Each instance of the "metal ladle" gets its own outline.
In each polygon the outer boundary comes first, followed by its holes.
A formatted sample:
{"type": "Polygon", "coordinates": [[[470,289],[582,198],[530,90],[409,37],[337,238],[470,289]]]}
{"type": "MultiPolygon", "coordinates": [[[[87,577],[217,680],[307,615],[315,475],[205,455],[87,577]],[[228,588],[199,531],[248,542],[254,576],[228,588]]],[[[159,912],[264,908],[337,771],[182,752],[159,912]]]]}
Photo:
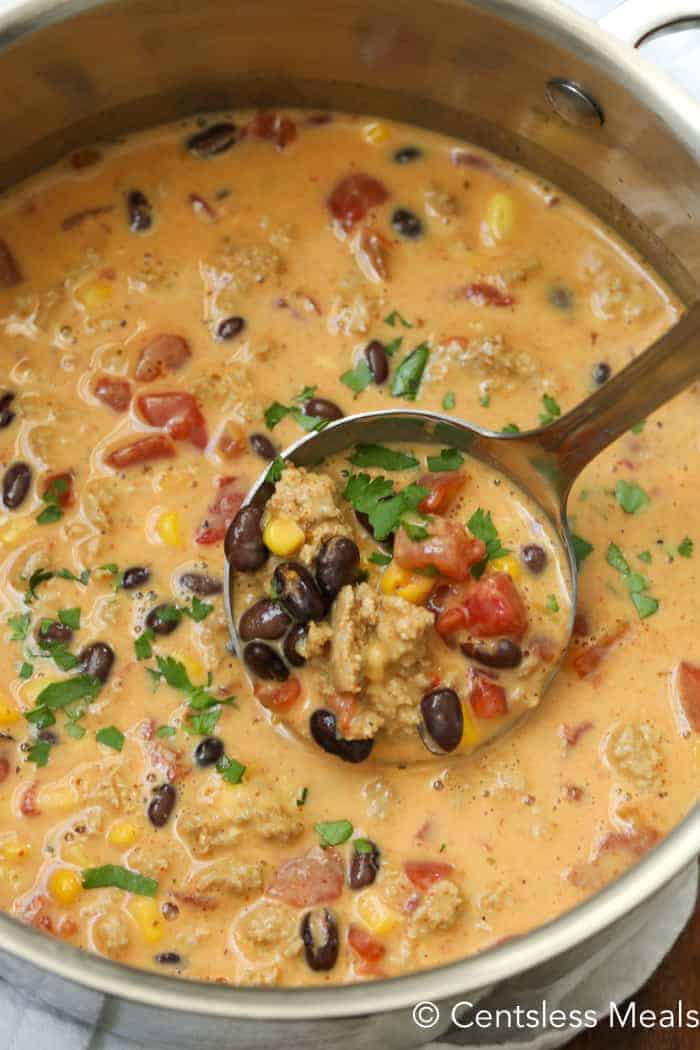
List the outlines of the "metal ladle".
{"type": "MultiPolygon", "coordinates": [[[[282,453],[283,458],[299,467],[312,467],[358,443],[420,443],[449,445],[503,473],[529,498],[552,528],[563,552],[562,567],[568,569],[571,614],[566,642],[543,688],[549,684],[561,665],[571,639],[576,601],[576,558],[567,519],[567,502],[571,489],[581,472],[598,454],[637,423],[700,378],[700,299],[686,311],[678,323],[588,398],[547,427],[514,434],[493,433],[442,413],[409,409],[386,410],[345,417],[299,439],[282,453]]],[[[242,651],[234,608],[234,570],[227,561],[225,588],[226,607],[233,649],[241,659],[242,651]]],[[[263,506],[273,492],[264,472],[252,486],[243,505],[263,506]]]]}

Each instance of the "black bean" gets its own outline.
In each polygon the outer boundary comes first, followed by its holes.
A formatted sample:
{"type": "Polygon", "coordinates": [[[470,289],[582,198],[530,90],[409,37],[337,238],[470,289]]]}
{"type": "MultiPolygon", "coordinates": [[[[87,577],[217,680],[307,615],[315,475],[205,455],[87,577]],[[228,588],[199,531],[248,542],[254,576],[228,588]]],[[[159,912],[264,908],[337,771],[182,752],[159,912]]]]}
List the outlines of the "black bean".
{"type": "Polygon", "coordinates": [[[408,146],[396,150],[393,155],[393,159],[397,164],[404,165],[412,162],[418,159],[422,156],[422,150],[414,146],[408,146]]]}
{"type": "Polygon", "coordinates": [[[522,651],[519,645],[510,639],[504,638],[488,642],[483,641],[477,642],[467,641],[461,645],[462,652],[467,656],[486,666],[499,669],[514,668],[520,665],[522,661],[522,651]]]}
{"type": "Polygon", "coordinates": [[[155,634],[165,636],[174,632],[181,620],[181,616],[178,610],[170,603],[161,603],[150,611],[145,619],[146,627],[153,631],[155,634]]]}
{"type": "Polygon", "coordinates": [[[285,681],[289,676],[289,671],[283,660],[271,646],[264,642],[254,641],[245,646],[243,655],[244,661],[250,670],[258,677],[267,680],[285,681]]]}
{"type": "Polygon", "coordinates": [[[180,965],[182,961],[181,956],[177,953],[173,951],[158,953],[155,957],[155,962],[162,965],[180,965]]]}
{"type": "Polygon", "coordinates": [[[197,764],[201,767],[205,767],[215,765],[222,757],[224,753],[224,742],[218,737],[217,736],[206,737],[199,742],[194,753],[194,757],[197,764]]]}
{"type": "Polygon", "coordinates": [[[48,743],[52,746],[58,745],[59,740],[58,735],[53,731],[49,729],[43,729],[36,734],[38,740],[48,743]]]}
{"type": "Polygon", "coordinates": [[[352,583],[356,576],[360,558],[360,553],[357,545],[352,539],[342,536],[333,536],[323,542],[316,559],[315,568],[315,574],[318,587],[327,605],[331,603],[343,587],[352,583]]]}
{"type": "Polygon", "coordinates": [[[219,340],[226,341],[233,339],[242,332],[245,326],[245,321],[243,317],[239,316],[231,316],[221,321],[217,326],[216,335],[219,340]]]}
{"type": "MultiPolygon", "coordinates": [[[[369,517],[365,512],[359,511],[354,511],[355,517],[358,522],[367,533],[374,538],[374,532],[369,517]]],[[[394,539],[394,534],[390,533],[383,541],[377,541],[382,548],[389,552],[393,551],[394,539]]]]}
{"type": "Polygon", "coordinates": [[[147,583],[150,577],[150,570],[144,566],[132,566],[122,571],[121,588],[128,590],[133,590],[143,586],[147,583]]]}
{"type": "Polygon", "coordinates": [[[611,366],[605,362],[598,362],[593,366],[592,373],[593,382],[597,385],[603,385],[610,378],[612,371],[611,366]]]}
{"type": "Polygon", "coordinates": [[[370,843],[372,849],[368,852],[361,852],[356,847],[351,858],[348,881],[351,889],[361,889],[374,883],[380,867],[380,855],[379,851],[374,843],[370,843]]]}
{"type": "Polygon", "coordinates": [[[547,564],[548,559],[546,551],[539,544],[528,544],[522,548],[520,554],[521,560],[527,569],[535,575],[541,574],[544,570],[547,564]]]}
{"type": "Polygon", "coordinates": [[[313,620],[321,620],[325,614],[326,608],[324,600],[312,575],[300,562],[286,561],[277,565],[273,574],[273,587],[278,599],[293,619],[303,623],[313,620]]]}
{"type": "Polygon", "coordinates": [[[458,746],[462,738],[464,723],[462,706],[456,691],[446,687],[438,687],[424,694],[421,700],[421,713],[425,727],[431,738],[446,752],[451,752],[458,746]]]}
{"type": "Polygon", "coordinates": [[[78,665],[81,671],[94,677],[104,683],[109,676],[115,659],[115,653],[111,646],[101,641],[96,641],[85,646],[78,655],[78,665]]]}
{"type": "Polygon", "coordinates": [[[569,289],[563,286],[553,286],[548,293],[548,299],[551,305],[562,311],[567,311],[571,308],[572,302],[572,294],[569,289]]]}
{"type": "Polygon", "coordinates": [[[22,462],[14,462],[5,472],[2,485],[2,497],[5,507],[9,509],[15,509],[19,507],[26,497],[30,486],[32,474],[29,466],[22,462]]]}
{"type": "Polygon", "coordinates": [[[246,610],[242,615],[239,622],[239,634],[242,640],[247,642],[255,639],[276,640],[282,637],[289,626],[291,621],[289,616],[280,603],[269,598],[261,598],[246,610]]]}
{"type": "Polygon", "coordinates": [[[146,232],[152,225],[152,207],[147,197],[139,190],[131,190],[127,196],[127,210],[130,230],[133,232],[146,232]]]}
{"type": "Polygon", "coordinates": [[[336,735],[336,716],[328,709],[317,709],[310,717],[310,731],[313,739],[324,751],[350,763],[359,763],[366,760],[372,751],[373,743],[372,739],[347,740],[336,735]]]}
{"type": "Polygon", "coordinates": [[[263,542],[261,526],[262,507],[249,505],[241,508],[236,515],[227,532],[224,546],[225,554],[229,562],[237,571],[246,572],[253,572],[260,568],[267,560],[269,553],[263,542]]]}
{"type": "Polygon", "coordinates": [[[332,913],[324,907],[315,913],[307,912],[302,919],[300,932],[304,947],[305,956],[308,966],[315,971],[327,971],[332,969],[336,964],[339,952],[339,936],[337,923],[332,913]],[[320,937],[317,944],[315,937],[320,937]]]}
{"type": "Polygon", "coordinates": [[[187,149],[201,159],[205,159],[224,152],[235,144],[236,126],[229,122],[220,122],[194,134],[187,141],[187,149]]]}
{"type": "Polygon", "coordinates": [[[304,414],[308,416],[316,417],[332,421],[343,418],[344,414],[337,404],[327,399],[320,397],[311,397],[305,401],[303,408],[304,414]]]}
{"type": "Polygon", "coordinates": [[[53,621],[47,620],[40,622],[36,635],[39,644],[43,646],[49,646],[54,643],[63,644],[69,644],[73,636],[73,630],[69,626],[58,621],[53,621]]]}
{"type": "Polygon", "coordinates": [[[421,220],[415,214],[409,210],[404,208],[399,208],[394,211],[391,222],[392,226],[396,233],[405,238],[412,239],[417,239],[423,234],[423,228],[421,220]]]}
{"type": "Polygon", "coordinates": [[[223,585],[221,581],[207,574],[196,572],[185,572],[179,578],[179,583],[182,588],[198,596],[211,596],[221,593],[223,589],[223,585]]]}
{"type": "Polygon", "coordinates": [[[176,792],[174,788],[171,784],[167,783],[161,785],[154,790],[153,796],[148,806],[147,811],[148,818],[154,827],[161,828],[166,824],[172,813],[176,800],[176,792]]]}
{"type": "Polygon", "coordinates": [[[161,906],[161,913],[166,921],[173,921],[179,917],[179,907],[174,902],[166,901],[161,906]]]}
{"type": "Polygon", "coordinates": [[[8,391],[0,395],[0,429],[6,428],[12,421],[15,417],[15,414],[10,407],[15,396],[13,392],[8,391]]]}
{"type": "Polygon", "coordinates": [[[306,636],[308,628],[305,624],[298,623],[293,625],[286,635],[283,644],[283,649],[284,655],[289,664],[295,667],[302,667],[306,662],[306,657],[299,652],[299,645],[306,636]]]}
{"type": "Polygon", "coordinates": [[[378,340],[371,340],[365,348],[365,356],[371,373],[375,383],[379,385],[383,384],[387,379],[389,372],[389,359],[383,344],[378,340]]]}
{"type": "Polygon", "coordinates": [[[256,454],[266,461],[270,461],[275,459],[277,455],[277,449],[269,437],[261,433],[254,433],[250,435],[249,440],[251,447],[256,454]]]}

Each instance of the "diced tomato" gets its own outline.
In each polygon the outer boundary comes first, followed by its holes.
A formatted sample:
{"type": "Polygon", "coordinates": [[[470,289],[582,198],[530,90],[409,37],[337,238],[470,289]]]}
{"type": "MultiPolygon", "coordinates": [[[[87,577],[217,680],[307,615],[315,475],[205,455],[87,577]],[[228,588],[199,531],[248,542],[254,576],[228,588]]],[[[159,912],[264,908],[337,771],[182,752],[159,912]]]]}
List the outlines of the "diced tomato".
{"type": "Polygon", "coordinates": [[[380,181],[364,173],[356,173],[343,178],[336,184],[327,201],[328,207],[332,215],[346,231],[350,231],[356,224],[362,220],[370,209],[383,203],[388,197],[388,191],[380,181]]]}
{"type": "Polygon", "coordinates": [[[111,452],[106,458],[106,463],[114,468],[119,469],[164,458],[171,458],[175,456],[175,447],[170,438],[162,434],[158,434],[138,439],[111,452]]]}
{"type": "Polygon", "coordinates": [[[157,335],[144,345],[139,354],[134,374],[138,381],[151,382],[168,372],[175,371],[184,365],[191,355],[189,345],[185,339],[178,335],[165,333],[157,335]]]}
{"type": "Polygon", "coordinates": [[[447,863],[434,861],[408,861],[403,865],[406,875],[413,885],[423,892],[429,890],[431,886],[442,879],[450,877],[454,871],[453,866],[447,863]]]}
{"type": "Polygon", "coordinates": [[[590,643],[573,652],[569,662],[573,669],[580,678],[587,678],[595,672],[606,657],[622,640],[629,630],[629,623],[621,622],[617,627],[603,635],[598,641],[590,643]]]}
{"type": "Polygon", "coordinates": [[[297,907],[308,907],[337,899],[341,896],[344,886],[344,867],[340,854],[333,848],[322,849],[316,845],[305,856],[289,859],[279,867],[268,890],[269,894],[297,907]]]}
{"type": "Polygon", "coordinates": [[[119,379],[104,375],[98,378],[93,389],[93,393],[97,399],[117,412],[125,412],[129,406],[131,399],[131,383],[125,379],[119,379]]]}
{"type": "Polygon", "coordinates": [[[467,479],[465,473],[458,471],[450,471],[446,472],[424,474],[419,480],[419,485],[430,490],[419,506],[419,511],[426,514],[442,514],[449,508],[456,496],[463,487],[467,479]]]}
{"type": "Polygon", "coordinates": [[[479,637],[507,636],[518,639],[522,637],[528,625],[527,611],[524,602],[511,577],[506,573],[495,573],[484,576],[474,584],[467,595],[465,602],[469,632],[479,637]]]}
{"type": "Polygon", "coordinates": [[[506,695],[504,688],[485,676],[475,672],[472,678],[472,683],[469,698],[472,707],[476,715],[481,718],[488,719],[505,715],[508,710],[506,695]]]}
{"type": "Polygon", "coordinates": [[[137,409],[145,421],[153,426],[163,428],[175,441],[188,440],[198,448],[205,448],[208,441],[206,424],[196,399],[193,395],[183,392],[155,392],[141,395],[137,399],[137,409]]]}
{"type": "Polygon", "coordinates": [[[368,931],[361,926],[351,923],[348,931],[348,935],[347,939],[350,946],[361,958],[364,962],[371,963],[376,963],[385,955],[386,949],[384,945],[368,931]]]}
{"type": "Polygon", "coordinates": [[[71,916],[63,916],[59,921],[57,929],[57,933],[63,940],[75,936],[79,928],[77,923],[71,916]]]}
{"type": "Polygon", "coordinates": [[[471,566],[484,559],[487,550],[481,540],[470,537],[461,523],[437,517],[432,519],[429,526],[430,532],[426,538],[415,541],[410,539],[405,529],[400,528],[395,536],[394,557],[398,565],[407,569],[423,569],[432,566],[441,574],[449,578],[462,581],[468,578],[471,566]]]}
{"type": "Polygon", "coordinates": [[[227,476],[217,479],[218,492],[214,502],[209,506],[206,517],[195,534],[195,542],[202,545],[208,545],[220,542],[224,539],[228,527],[238,511],[245,497],[245,491],[239,484],[237,478],[227,476]]]}
{"type": "Polygon", "coordinates": [[[25,816],[36,816],[42,813],[37,807],[37,803],[38,781],[35,780],[29,783],[22,793],[19,804],[20,813],[25,816]]]}
{"type": "Polygon", "coordinates": [[[74,501],[74,476],[72,472],[68,471],[50,475],[45,479],[43,489],[43,495],[45,496],[49,493],[56,497],[61,508],[66,508],[73,505],[74,501]]]}
{"type": "Polygon", "coordinates": [[[481,306],[488,305],[499,307],[504,307],[513,305],[515,301],[514,297],[500,289],[496,285],[486,281],[480,281],[469,284],[462,289],[462,293],[467,300],[475,305],[481,306]]]}
{"type": "Polygon", "coordinates": [[[677,678],[677,687],[679,699],[689,726],[695,732],[700,733],[700,668],[683,660],[678,667],[677,678]]]}
{"type": "Polygon", "coordinates": [[[435,626],[438,633],[444,638],[449,636],[466,627],[467,623],[467,617],[464,608],[460,606],[452,606],[439,613],[437,617],[435,626]]]}
{"type": "Polygon", "coordinates": [[[558,733],[565,747],[572,747],[576,745],[583,734],[593,728],[593,722],[589,721],[584,721],[573,726],[563,723],[558,728],[558,733]]]}
{"type": "Polygon", "coordinates": [[[254,689],[256,697],[267,708],[276,712],[288,710],[297,700],[301,694],[301,684],[298,678],[291,676],[281,685],[261,681],[257,682],[254,689]]]}
{"type": "Polygon", "coordinates": [[[251,119],[246,126],[246,133],[258,138],[274,142],[278,149],[282,149],[295,140],[297,136],[297,128],[295,122],[288,117],[271,111],[258,111],[251,119]]]}

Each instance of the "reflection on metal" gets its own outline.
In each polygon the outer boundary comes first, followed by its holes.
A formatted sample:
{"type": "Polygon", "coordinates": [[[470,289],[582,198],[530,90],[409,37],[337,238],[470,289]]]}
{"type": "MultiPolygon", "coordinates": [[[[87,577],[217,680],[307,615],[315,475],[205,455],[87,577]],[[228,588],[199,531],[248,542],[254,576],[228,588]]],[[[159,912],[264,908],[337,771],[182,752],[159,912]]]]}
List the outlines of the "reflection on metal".
{"type": "Polygon", "coordinates": [[[604,125],[605,116],[602,108],[596,100],[576,82],[561,78],[553,78],[546,84],[546,93],[548,101],[557,114],[568,124],[579,127],[593,128],[604,125]]]}

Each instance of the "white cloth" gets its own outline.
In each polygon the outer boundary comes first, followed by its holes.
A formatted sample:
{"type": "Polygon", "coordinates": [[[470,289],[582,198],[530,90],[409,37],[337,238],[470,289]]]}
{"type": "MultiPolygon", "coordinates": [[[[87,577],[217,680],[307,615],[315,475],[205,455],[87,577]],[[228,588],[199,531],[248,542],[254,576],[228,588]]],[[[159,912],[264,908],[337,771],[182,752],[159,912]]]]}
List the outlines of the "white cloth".
{"type": "MultiPolygon", "coordinates": [[[[694,865],[681,883],[674,882],[672,891],[658,896],[648,908],[642,929],[630,940],[621,945],[614,942],[581,968],[547,988],[528,987],[526,983],[518,989],[518,999],[505,1000],[497,994],[479,1003],[481,1009],[539,1008],[542,1001],[546,1001],[549,1013],[554,1008],[592,1010],[600,1018],[607,1018],[611,1002],[621,1003],[634,994],[651,975],[668,952],[691,916],[695,906],[697,886],[697,869],[694,865]]],[[[152,1050],[153,1043],[146,1047],[46,1012],[0,981],[0,1050],[152,1050]]],[[[577,1034],[576,1030],[539,1030],[511,1028],[510,1032],[472,1029],[451,1031],[438,1042],[431,1044],[429,1050],[444,1050],[456,1046],[491,1048],[499,1050],[553,1050],[569,1041],[577,1034]]],[[[671,72],[695,97],[700,98],[700,32],[687,32],[664,38],[648,45],[645,55],[671,72]]],[[[564,0],[569,6],[590,17],[599,18],[618,6],[618,0],[564,0]]],[[[657,0],[661,10],[665,0],[657,0]]]]}

